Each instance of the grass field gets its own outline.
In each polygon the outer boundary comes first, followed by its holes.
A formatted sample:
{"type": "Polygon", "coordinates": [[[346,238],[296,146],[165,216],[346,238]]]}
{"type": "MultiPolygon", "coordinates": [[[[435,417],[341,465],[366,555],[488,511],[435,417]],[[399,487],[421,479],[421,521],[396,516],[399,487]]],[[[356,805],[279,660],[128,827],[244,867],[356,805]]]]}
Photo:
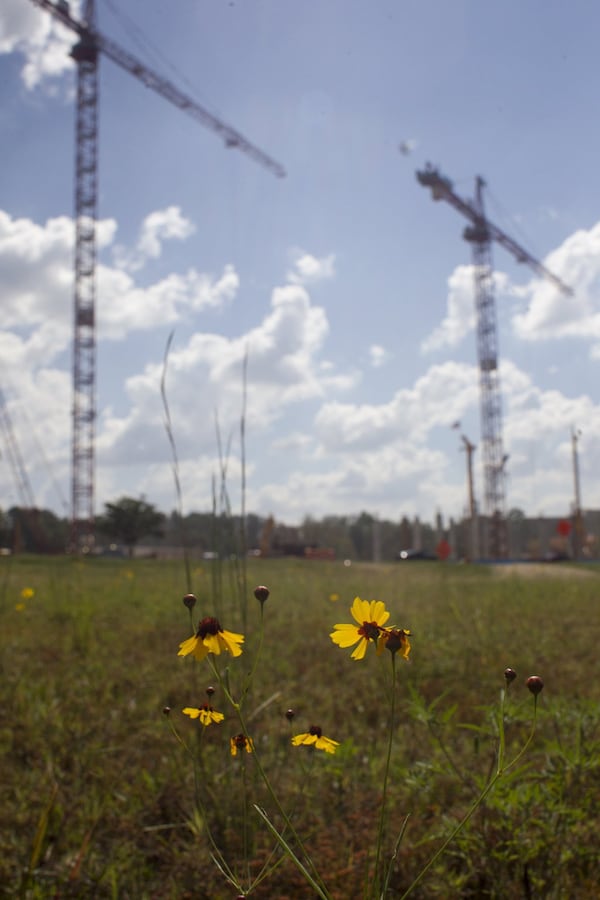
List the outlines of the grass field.
{"type": "Polygon", "coordinates": [[[497,715],[507,665],[519,673],[505,700],[506,758],[516,755],[532,729],[533,699],[524,682],[532,673],[543,677],[534,739],[519,763],[500,782],[410,896],[417,898],[594,898],[600,881],[600,681],[598,667],[600,570],[554,570],[546,577],[432,563],[381,565],[250,559],[246,574],[230,564],[208,563],[193,570],[194,621],[216,613],[224,629],[245,633],[244,653],[237,659],[214,657],[221,673],[226,665],[234,697],[249,684],[243,712],[256,752],[231,757],[228,739],[241,729],[219,686],[210,701],[226,720],[205,728],[180,712],[186,706],[202,706],[215,679],[208,662],[177,657],[178,645],[193,633],[182,599],[187,590],[181,562],[49,559],[16,557],[0,559],[1,709],[0,890],[5,897],[188,898],[214,900],[239,896],[211,859],[206,825],[240,885],[249,885],[266,861],[275,868],[249,895],[258,898],[311,898],[315,893],[275,841],[251,804],[260,804],[281,831],[281,816],[257,769],[259,762],[327,887],[328,896],[342,900],[367,897],[379,819],[392,690],[390,653],[378,658],[371,646],[361,662],[330,641],[333,624],[349,621],[353,597],[383,600],[391,612],[390,623],[412,630],[410,661],[397,660],[396,703],[382,859],[386,864],[408,815],[386,896],[400,898],[484,786],[495,764],[498,745],[497,715]],[[290,736],[316,725],[341,744],[334,755],[291,745],[290,736]],[[264,607],[264,640],[255,673],[247,680],[258,650],[260,606],[251,593],[256,584],[266,584],[272,592],[264,607]]]}

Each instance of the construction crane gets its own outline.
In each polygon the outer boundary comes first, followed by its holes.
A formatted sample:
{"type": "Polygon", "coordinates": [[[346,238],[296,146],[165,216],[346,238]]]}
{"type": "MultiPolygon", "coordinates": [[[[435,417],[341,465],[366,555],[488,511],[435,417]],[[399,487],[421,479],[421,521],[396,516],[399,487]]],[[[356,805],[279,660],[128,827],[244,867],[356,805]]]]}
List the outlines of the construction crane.
{"type": "Polygon", "coordinates": [[[95,378],[96,343],[95,332],[97,172],[98,116],[98,57],[103,54],[157,93],[221,137],[227,147],[239,150],[280,178],[285,176],[284,168],[234,129],[209,112],[167,80],[97,30],[95,26],[95,0],[85,0],[83,20],[79,21],[71,16],[67,0],[31,0],[35,5],[50,13],[53,17],[75,33],[79,39],[70,52],[77,65],[75,208],[76,231],[75,240],[74,321],[72,439],[72,481],[71,486],[72,550],[86,552],[92,548],[94,539],[94,498],[95,378]]]}
{"type": "Polygon", "coordinates": [[[14,430],[12,420],[3,390],[0,387],[0,430],[3,434],[7,457],[12,470],[21,509],[16,509],[13,519],[13,547],[15,551],[21,549],[23,538],[23,525],[28,533],[29,537],[28,543],[38,551],[44,551],[47,546],[47,541],[39,519],[39,510],[36,504],[33,490],[14,430]]]}
{"type": "Polygon", "coordinates": [[[33,490],[15,434],[11,418],[4,394],[0,387],[0,429],[3,434],[7,454],[19,496],[19,500],[25,509],[34,510],[36,506],[33,490]]]}
{"type": "Polygon", "coordinates": [[[484,480],[484,511],[490,524],[484,553],[493,558],[505,558],[508,552],[505,513],[505,467],[508,457],[503,451],[502,412],[498,360],[498,345],[495,303],[492,278],[492,241],[500,244],[521,263],[525,263],[538,274],[554,283],[559,290],[568,295],[573,295],[573,290],[516,242],[486,218],[483,200],[484,179],[477,176],[474,200],[466,200],[454,193],[453,182],[428,163],[424,170],[415,172],[420,185],[430,188],[434,201],[445,200],[472,223],[464,228],[463,238],[471,244],[474,269],[478,359],[480,378],[481,436],[484,480]]]}

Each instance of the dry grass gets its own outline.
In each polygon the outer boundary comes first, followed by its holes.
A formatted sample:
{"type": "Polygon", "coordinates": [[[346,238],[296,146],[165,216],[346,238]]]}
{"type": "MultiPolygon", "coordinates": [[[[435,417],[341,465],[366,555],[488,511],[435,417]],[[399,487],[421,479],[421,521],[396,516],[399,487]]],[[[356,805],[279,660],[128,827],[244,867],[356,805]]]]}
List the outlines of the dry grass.
{"type": "MultiPolygon", "coordinates": [[[[600,878],[596,839],[600,823],[600,684],[596,676],[599,577],[593,569],[586,578],[562,577],[562,567],[549,566],[543,579],[513,570],[509,579],[489,569],[425,564],[344,567],[340,562],[252,561],[248,584],[268,584],[265,649],[246,708],[260,758],[322,872],[332,897],[359,900],[365,895],[365,862],[373,847],[384,755],[389,684],[385,662],[373,656],[358,664],[327,637],[334,622],[347,621],[353,596],[384,599],[396,624],[413,630],[411,663],[402,667],[386,855],[407,814],[409,826],[392,879],[390,896],[399,896],[471,801],[475,784],[486,778],[495,753],[493,718],[506,665],[518,670],[507,723],[509,751],[519,747],[529,727],[531,700],[522,682],[532,672],[545,677],[538,732],[524,769],[497,792],[414,897],[593,898],[600,878]],[[286,708],[296,708],[298,731],[315,720],[342,745],[335,756],[303,754],[290,747],[286,708]]],[[[0,559],[1,707],[0,743],[5,771],[0,799],[0,882],[5,897],[188,898],[214,900],[236,896],[211,862],[205,834],[194,816],[193,770],[169,731],[161,709],[168,704],[178,729],[191,742],[198,729],[178,711],[202,701],[211,676],[205,665],[177,658],[177,644],[190,634],[187,613],[181,602],[185,579],[181,565],[159,562],[0,559]],[[33,588],[35,597],[21,601],[22,588],[33,588]]],[[[217,801],[209,817],[221,849],[242,873],[240,772],[228,752],[228,739],[236,724],[229,716],[221,729],[212,728],[203,757],[203,789],[217,801]]],[[[260,898],[311,897],[296,870],[288,862],[251,895],[260,898]]],[[[240,628],[236,575],[226,566],[221,571],[224,627],[240,628]]],[[[246,670],[256,651],[258,607],[251,597],[245,654],[230,665],[233,681],[246,670]]],[[[211,612],[215,570],[205,567],[192,573],[202,615],[211,612]]],[[[253,819],[248,864],[252,872],[272,850],[272,840],[253,819]]],[[[248,757],[248,792],[274,812],[248,757]]]]}

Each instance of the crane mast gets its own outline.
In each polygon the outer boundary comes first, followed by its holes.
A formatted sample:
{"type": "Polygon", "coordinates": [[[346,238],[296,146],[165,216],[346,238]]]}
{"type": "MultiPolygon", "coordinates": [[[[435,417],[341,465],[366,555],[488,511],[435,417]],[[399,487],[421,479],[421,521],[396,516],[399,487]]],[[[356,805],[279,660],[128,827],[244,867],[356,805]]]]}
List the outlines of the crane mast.
{"type": "Polygon", "coordinates": [[[35,4],[78,35],[79,40],[70,52],[77,66],[75,209],[74,345],[73,354],[72,461],[71,499],[72,513],[71,550],[89,552],[94,544],[94,506],[96,383],[96,338],[95,333],[98,106],[98,59],[100,52],[174,105],[220,136],[227,147],[238,149],[278,177],[284,177],[286,173],[281,165],[249,141],[239,132],[208,111],[168,80],[153,71],[142,62],[98,31],[95,26],[95,0],[85,0],[83,21],[71,17],[68,0],[31,0],[35,4]]]}
{"type": "Polygon", "coordinates": [[[484,511],[489,524],[484,550],[485,555],[494,558],[506,558],[508,547],[505,508],[506,462],[508,458],[503,448],[502,407],[498,359],[499,359],[495,301],[493,289],[492,242],[497,242],[506,249],[521,263],[525,263],[538,274],[551,281],[564,293],[572,295],[572,290],[533,256],[486,218],[483,199],[484,180],[477,176],[475,196],[471,202],[455,194],[452,182],[428,163],[424,170],[417,171],[416,176],[420,184],[430,189],[434,200],[445,200],[470,221],[463,231],[463,238],[471,244],[474,272],[478,362],[479,368],[481,429],[484,487],[484,511]]]}
{"type": "MultiPolygon", "coordinates": [[[[98,124],[98,52],[94,41],[89,32],[84,32],[71,52],[77,66],[76,163],[75,188],[75,249],[72,454],[72,493],[71,498],[72,520],[71,550],[91,551],[94,539],[95,405],[95,372],[96,350],[95,326],[96,270],[97,168],[98,124]]],[[[87,0],[85,18],[89,28],[94,26],[94,1],[87,0]]]]}

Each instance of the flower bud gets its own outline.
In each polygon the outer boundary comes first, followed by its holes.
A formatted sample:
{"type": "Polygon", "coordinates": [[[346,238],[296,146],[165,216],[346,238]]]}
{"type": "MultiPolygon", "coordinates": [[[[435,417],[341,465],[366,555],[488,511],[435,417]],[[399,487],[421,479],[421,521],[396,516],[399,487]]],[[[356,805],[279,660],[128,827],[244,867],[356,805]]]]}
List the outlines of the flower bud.
{"type": "Polygon", "coordinates": [[[206,694],[210,697],[215,693],[215,688],[212,686],[208,686],[206,690],[206,694]]]}
{"type": "Polygon", "coordinates": [[[162,711],[165,716],[169,716],[171,709],[169,706],[165,706],[162,711]]]}
{"type": "Polygon", "coordinates": [[[258,585],[254,591],[254,595],[259,602],[263,605],[268,598],[270,593],[269,589],[263,585],[258,585]]]}
{"type": "Polygon", "coordinates": [[[504,671],[504,677],[506,681],[507,686],[514,681],[518,674],[511,668],[506,668],[504,671]]]}
{"type": "Polygon", "coordinates": [[[183,603],[190,611],[196,605],[197,599],[195,595],[188,593],[183,598],[183,603]]]}
{"type": "Polygon", "coordinates": [[[285,714],[287,720],[291,722],[294,718],[295,717],[295,713],[294,709],[290,708],[288,708],[285,714]]]}
{"type": "Polygon", "coordinates": [[[532,675],[527,679],[526,683],[527,687],[532,694],[536,696],[543,690],[544,684],[542,678],[536,675],[532,675]]]}

